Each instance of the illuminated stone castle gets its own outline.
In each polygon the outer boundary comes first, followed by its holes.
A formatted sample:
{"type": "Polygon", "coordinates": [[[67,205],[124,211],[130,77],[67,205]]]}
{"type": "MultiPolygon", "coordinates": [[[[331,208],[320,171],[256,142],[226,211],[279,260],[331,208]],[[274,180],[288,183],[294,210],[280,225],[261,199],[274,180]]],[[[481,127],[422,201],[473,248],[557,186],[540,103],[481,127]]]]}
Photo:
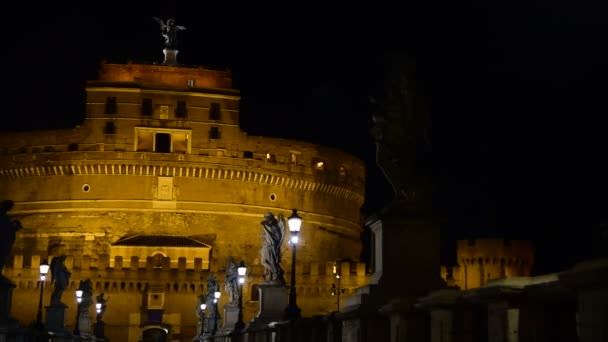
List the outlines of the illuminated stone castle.
{"type": "Polygon", "coordinates": [[[534,258],[532,242],[527,240],[476,239],[478,240],[458,240],[456,247],[456,266],[441,266],[441,276],[449,286],[456,286],[463,290],[473,289],[486,286],[490,280],[508,277],[530,277],[534,258]]]}
{"type": "MultiPolygon", "coordinates": [[[[80,280],[92,279],[95,295],[103,292],[110,298],[106,315],[106,336],[115,341],[136,341],[141,338],[144,310],[159,308],[174,340],[190,340],[196,333],[197,318],[195,311],[197,296],[204,293],[209,272],[216,274],[223,292],[223,271],[229,256],[250,266],[244,291],[244,320],[252,319],[258,309],[256,284],[263,282],[263,269],[259,261],[263,215],[267,212],[289,216],[294,207],[303,218],[296,266],[298,302],[304,316],[328,313],[336,309],[336,298],[331,296],[334,263],[341,261],[341,284],[347,296],[367,282],[365,264],[360,262],[362,221],[360,210],[364,200],[365,165],[362,161],[338,150],[300,141],[248,135],[239,128],[239,91],[232,88],[231,72],[225,70],[159,65],[101,63],[99,80],[89,81],[86,87],[86,117],[80,126],[69,129],[4,134],[0,139],[0,198],[14,200],[15,206],[9,214],[23,223],[4,274],[18,285],[13,294],[12,315],[24,325],[35,319],[38,300],[38,264],[57,255],[67,254],[66,266],[72,271],[70,290],[64,293],[62,301],[68,305],[67,326],[74,326],[76,307],[74,293],[80,280]]],[[[285,238],[282,264],[290,280],[291,250],[285,238]]],[[[48,305],[52,288],[47,277],[43,305],[48,305]]],[[[284,122],[272,122],[279,129],[290,122],[287,118],[284,122]]],[[[227,300],[224,295],[220,300],[220,310],[227,300]]]]}

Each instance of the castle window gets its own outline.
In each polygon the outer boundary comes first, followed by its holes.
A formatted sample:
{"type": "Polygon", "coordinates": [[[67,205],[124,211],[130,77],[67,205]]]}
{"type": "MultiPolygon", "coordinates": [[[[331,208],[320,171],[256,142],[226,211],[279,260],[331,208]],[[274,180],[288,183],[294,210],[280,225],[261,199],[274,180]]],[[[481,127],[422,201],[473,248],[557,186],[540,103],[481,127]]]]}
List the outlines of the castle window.
{"type": "Polygon", "coordinates": [[[190,87],[194,87],[195,85],[195,80],[191,79],[187,80],[187,86],[190,87]]]}
{"type": "Polygon", "coordinates": [[[298,165],[299,153],[295,152],[291,152],[290,155],[290,163],[293,165],[298,165]]]}
{"type": "Polygon", "coordinates": [[[248,159],[253,159],[253,152],[249,151],[244,151],[243,154],[243,158],[248,159]]]}
{"type": "Polygon", "coordinates": [[[108,97],[106,98],[105,107],[105,113],[108,114],[116,114],[117,112],[117,101],[116,97],[108,97]]]}
{"type": "Polygon", "coordinates": [[[170,153],[171,151],[171,134],[167,133],[156,133],[155,140],[155,152],[166,153],[170,153]]]}
{"type": "Polygon", "coordinates": [[[190,153],[191,145],[190,136],[192,131],[181,129],[151,128],[136,128],[136,134],[135,147],[137,152],[149,152],[172,153],[176,153],[185,154],[190,153]]]}
{"type": "Polygon", "coordinates": [[[211,127],[210,131],[209,132],[209,139],[220,139],[220,134],[219,127],[211,127]]]}
{"type": "Polygon", "coordinates": [[[147,116],[151,116],[153,113],[152,99],[146,98],[142,99],[141,115],[147,116]]]}
{"type": "Polygon", "coordinates": [[[68,151],[78,151],[79,146],[78,145],[77,143],[72,143],[68,145],[68,151]]]}
{"type": "Polygon", "coordinates": [[[251,293],[250,300],[255,302],[259,301],[259,290],[260,286],[257,284],[253,284],[251,288],[251,293]]]}
{"type": "Polygon", "coordinates": [[[179,118],[185,118],[187,115],[187,111],[186,102],[184,101],[178,101],[175,113],[175,116],[179,118]]]}
{"type": "Polygon", "coordinates": [[[347,171],[345,167],[344,166],[340,166],[339,169],[339,175],[342,177],[346,177],[347,175],[347,171]]]}
{"type": "Polygon", "coordinates": [[[104,134],[114,134],[116,133],[116,129],[115,124],[113,121],[107,121],[104,127],[104,134]]]}
{"type": "Polygon", "coordinates": [[[221,120],[221,111],[220,104],[218,103],[211,103],[210,107],[209,118],[211,120],[221,120]]]}
{"type": "Polygon", "coordinates": [[[266,156],[266,161],[271,162],[276,162],[276,157],[275,155],[271,153],[267,153],[266,156]]]}

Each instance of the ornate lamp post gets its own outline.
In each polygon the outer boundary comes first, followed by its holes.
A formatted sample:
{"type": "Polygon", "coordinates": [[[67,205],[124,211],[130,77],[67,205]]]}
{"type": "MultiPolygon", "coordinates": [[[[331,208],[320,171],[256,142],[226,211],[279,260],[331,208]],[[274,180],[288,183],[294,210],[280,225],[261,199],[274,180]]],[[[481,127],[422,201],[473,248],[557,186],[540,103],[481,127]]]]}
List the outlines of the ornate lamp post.
{"type": "Polygon", "coordinates": [[[238,319],[235,325],[234,330],[238,332],[242,330],[245,326],[243,319],[243,309],[242,305],[243,291],[243,285],[245,281],[245,277],[247,268],[242,260],[237,269],[238,273],[239,293],[239,300],[238,304],[239,308],[238,319]]]}
{"type": "Polygon", "coordinates": [[[80,317],[81,305],[83,292],[80,288],[74,292],[76,292],[76,298],[78,305],[77,304],[77,309],[74,333],[76,336],[80,335],[79,325],[80,319],[80,317]]]}
{"type": "Polygon", "coordinates": [[[40,292],[38,308],[36,326],[39,330],[43,330],[44,324],[43,326],[42,319],[42,310],[43,292],[45,279],[50,267],[47,261],[48,260],[43,260],[39,267],[40,277],[40,292]]]}
{"type": "Polygon", "coordinates": [[[340,261],[339,261],[334,264],[333,269],[333,273],[335,277],[337,280],[337,288],[335,284],[332,284],[332,296],[336,295],[337,297],[337,310],[335,311],[339,312],[340,310],[340,293],[344,293],[344,289],[341,288],[340,283],[341,275],[340,277],[341,270],[341,266],[340,261]]]}
{"type": "Polygon", "coordinates": [[[203,336],[206,331],[205,330],[205,315],[206,305],[205,303],[201,303],[199,306],[200,313],[201,327],[200,331],[199,340],[203,341],[202,340],[203,336]]]}
{"type": "Polygon", "coordinates": [[[300,310],[297,306],[296,298],[297,298],[295,285],[296,281],[296,247],[299,240],[298,235],[300,230],[302,219],[297,213],[297,209],[293,209],[292,215],[288,218],[288,222],[289,228],[291,235],[290,244],[292,244],[292,261],[291,282],[289,298],[289,302],[287,307],[285,311],[285,317],[287,320],[291,320],[300,318],[300,310]]]}
{"type": "Polygon", "coordinates": [[[213,302],[214,306],[214,324],[212,333],[213,337],[216,334],[218,323],[220,316],[218,308],[218,303],[219,299],[221,296],[221,292],[217,291],[214,294],[214,298],[213,302]]]}

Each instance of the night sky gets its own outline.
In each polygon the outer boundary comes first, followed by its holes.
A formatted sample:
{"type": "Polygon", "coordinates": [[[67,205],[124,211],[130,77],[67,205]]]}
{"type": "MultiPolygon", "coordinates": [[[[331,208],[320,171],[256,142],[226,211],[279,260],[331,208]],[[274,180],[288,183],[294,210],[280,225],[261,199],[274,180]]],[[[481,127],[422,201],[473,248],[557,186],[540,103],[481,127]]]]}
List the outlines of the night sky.
{"type": "Polygon", "coordinates": [[[130,5],[107,3],[89,8],[56,4],[36,5],[34,13],[28,2],[16,6],[4,23],[3,81],[10,86],[5,91],[2,131],[51,127],[68,127],[79,123],[84,111],[84,81],[97,78],[97,68],[101,58],[113,62],[162,62],[162,39],[158,25],[150,17],[173,18],[188,30],[181,32],[178,60],[184,64],[232,68],[235,87],[242,91],[241,128],[250,134],[297,138],[336,147],[359,156],[368,164],[367,197],[363,210],[366,215],[379,209],[391,198],[390,188],[373,162],[375,148],[369,133],[374,108],[369,99],[381,93],[386,54],[395,51],[406,52],[417,65],[412,77],[432,116],[434,162],[438,189],[434,203],[445,243],[443,259],[449,262],[450,246],[455,238],[494,237],[534,240],[536,247],[536,273],[556,272],[596,253],[600,225],[608,223],[608,133],[606,17],[608,7],[584,7],[581,3],[538,2],[525,7],[416,1],[403,3],[401,8],[363,6],[335,9],[312,7],[224,7],[168,2],[163,5],[130,5]]]}

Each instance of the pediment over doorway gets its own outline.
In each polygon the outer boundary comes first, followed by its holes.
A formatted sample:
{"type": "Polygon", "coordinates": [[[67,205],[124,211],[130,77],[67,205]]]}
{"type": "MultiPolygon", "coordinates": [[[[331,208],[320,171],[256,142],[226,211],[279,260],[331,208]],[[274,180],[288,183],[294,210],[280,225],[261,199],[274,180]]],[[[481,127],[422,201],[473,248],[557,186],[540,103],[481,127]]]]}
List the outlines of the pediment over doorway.
{"type": "Polygon", "coordinates": [[[205,270],[209,269],[209,262],[211,245],[194,238],[187,236],[165,235],[151,235],[137,234],[121,238],[111,245],[110,267],[114,267],[117,258],[121,258],[123,263],[140,268],[169,269],[194,269],[205,270]]]}

